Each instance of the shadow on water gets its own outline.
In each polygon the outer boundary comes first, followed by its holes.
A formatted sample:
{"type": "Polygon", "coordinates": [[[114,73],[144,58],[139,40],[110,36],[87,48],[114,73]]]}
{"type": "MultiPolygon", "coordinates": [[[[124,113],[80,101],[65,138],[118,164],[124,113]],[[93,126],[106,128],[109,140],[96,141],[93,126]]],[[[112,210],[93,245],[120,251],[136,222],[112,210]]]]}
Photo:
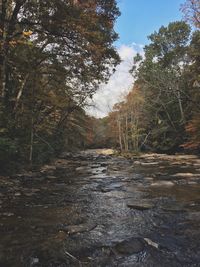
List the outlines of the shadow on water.
{"type": "Polygon", "coordinates": [[[200,258],[200,162],[198,158],[191,156],[172,156],[146,155],[134,160],[128,160],[106,154],[101,151],[88,151],[74,154],[66,153],[51,165],[46,165],[38,173],[27,173],[14,177],[2,178],[0,192],[1,199],[0,230],[1,241],[0,254],[0,266],[4,267],[11,266],[21,267],[26,266],[46,267],[87,266],[199,266],[200,258]]]}

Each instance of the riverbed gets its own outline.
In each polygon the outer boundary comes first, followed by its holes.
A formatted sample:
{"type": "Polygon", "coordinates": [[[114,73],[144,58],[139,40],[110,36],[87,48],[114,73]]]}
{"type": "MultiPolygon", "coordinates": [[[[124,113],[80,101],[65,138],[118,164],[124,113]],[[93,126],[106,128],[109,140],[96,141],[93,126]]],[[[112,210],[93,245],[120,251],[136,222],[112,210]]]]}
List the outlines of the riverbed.
{"type": "Polygon", "coordinates": [[[197,156],[189,155],[175,155],[145,154],[129,159],[112,155],[112,150],[108,153],[104,150],[90,150],[77,153],[65,153],[49,165],[43,166],[39,171],[27,172],[9,177],[1,177],[0,188],[0,267],[41,267],[92,266],[105,267],[120,266],[139,267],[146,266],[151,267],[200,266],[200,160],[197,156]]]}

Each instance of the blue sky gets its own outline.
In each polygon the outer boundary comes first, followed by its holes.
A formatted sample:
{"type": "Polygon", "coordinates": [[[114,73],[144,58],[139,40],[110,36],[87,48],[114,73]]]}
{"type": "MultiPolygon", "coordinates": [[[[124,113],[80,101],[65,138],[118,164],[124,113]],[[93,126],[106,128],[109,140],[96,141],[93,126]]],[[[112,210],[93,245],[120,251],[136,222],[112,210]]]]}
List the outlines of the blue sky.
{"type": "Polygon", "coordinates": [[[102,117],[106,116],[116,102],[122,101],[124,97],[131,89],[133,85],[133,78],[130,74],[129,71],[133,65],[133,58],[136,54],[138,52],[142,54],[144,45],[148,44],[147,36],[154,32],[159,30],[162,25],[167,26],[171,22],[181,20],[183,16],[180,10],[180,7],[186,0],[117,0],[119,8],[122,13],[116,24],[115,29],[118,33],[120,38],[115,44],[119,54],[122,60],[121,64],[117,67],[117,70],[111,77],[107,85],[102,84],[93,99],[93,104],[95,107],[88,110],[89,114],[98,117],[102,117]]]}
{"type": "Polygon", "coordinates": [[[118,5],[121,12],[121,16],[117,21],[115,29],[119,34],[120,38],[117,43],[117,47],[123,44],[129,44],[133,43],[142,44],[147,44],[148,42],[147,36],[159,29],[162,25],[166,25],[172,21],[181,20],[183,15],[180,10],[180,6],[184,3],[184,0],[118,0],[118,5]]]}

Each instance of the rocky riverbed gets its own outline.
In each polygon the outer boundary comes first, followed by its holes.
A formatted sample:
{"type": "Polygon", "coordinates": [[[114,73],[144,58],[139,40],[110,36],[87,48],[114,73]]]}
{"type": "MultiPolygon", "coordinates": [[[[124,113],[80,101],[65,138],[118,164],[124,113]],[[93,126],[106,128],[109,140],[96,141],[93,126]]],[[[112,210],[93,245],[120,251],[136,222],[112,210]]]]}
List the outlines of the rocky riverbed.
{"type": "Polygon", "coordinates": [[[23,173],[12,177],[0,177],[0,267],[41,267],[92,266],[105,267],[120,266],[157,267],[200,266],[200,159],[192,155],[173,155],[146,154],[130,159],[112,156],[112,151],[92,150],[74,154],[65,153],[50,165],[43,166],[40,171],[23,173]]]}

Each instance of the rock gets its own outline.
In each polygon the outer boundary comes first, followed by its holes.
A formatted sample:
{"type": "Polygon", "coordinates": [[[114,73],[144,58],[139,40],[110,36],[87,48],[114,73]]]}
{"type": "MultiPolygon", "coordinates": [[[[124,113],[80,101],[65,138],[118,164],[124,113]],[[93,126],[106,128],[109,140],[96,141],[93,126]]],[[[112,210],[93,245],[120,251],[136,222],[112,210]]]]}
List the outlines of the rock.
{"type": "Polygon", "coordinates": [[[100,163],[100,166],[103,167],[107,167],[108,165],[108,163],[100,163]]]}
{"type": "Polygon", "coordinates": [[[200,177],[200,174],[186,173],[177,173],[172,176],[174,177],[181,177],[185,178],[196,177],[200,177]]]}
{"type": "Polygon", "coordinates": [[[155,179],[152,177],[145,177],[145,180],[152,181],[155,179]]]}
{"type": "Polygon", "coordinates": [[[93,223],[83,223],[85,224],[74,225],[64,226],[66,225],[62,226],[61,226],[59,230],[65,231],[66,232],[70,235],[80,233],[92,231],[93,229],[97,227],[97,224],[93,223]]]}
{"type": "Polygon", "coordinates": [[[61,159],[66,159],[71,158],[69,159],[73,158],[73,153],[69,152],[64,152],[58,157],[61,159]]]}
{"type": "Polygon", "coordinates": [[[161,207],[163,211],[170,212],[185,212],[185,210],[183,206],[184,205],[177,204],[173,203],[175,204],[169,204],[162,207],[161,207]]]}
{"type": "Polygon", "coordinates": [[[4,212],[3,215],[9,217],[14,216],[14,213],[8,212],[4,212]]]}
{"type": "Polygon", "coordinates": [[[112,155],[115,153],[115,150],[111,149],[102,149],[98,151],[97,149],[97,153],[98,153],[105,155],[109,155],[107,156],[112,155]]]}
{"type": "Polygon", "coordinates": [[[39,263],[39,258],[35,257],[32,257],[30,261],[30,266],[33,266],[39,263]]]}
{"type": "Polygon", "coordinates": [[[79,167],[78,167],[74,170],[81,173],[87,173],[91,171],[91,168],[83,166],[79,167]]]}
{"type": "Polygon", "coordinates": [[[47,175],[46,178],[51,180],[52,179],[57,179],[57,177],[52,175],[47,175]]]}
{"type": "Polygon", "coordinates": [[[138,204],[134,203],[129,203],[131,204],[127,204],[127,208],[128,207],[132,209],[141,210],[139,211],[147,210],[153,208],[153,206],[151,204],[145,203],[138,204]]]}
{"type": "Polygon", "coordinates": [[[169,187],[174,186],[174,183],[170,181],[158,181],[156,182],[151,184],[151,186],[156,186],[154,187],[159,186],[157,187],[161,186],[165,186],[169,187]]]}
{"type": "Polygon", "coordinates": [[[155,166],[159,165],[159,162],[141,162],[140,164],[143,166],[155,166]]]}
{"type": "Polygon", "coordinates": [[[101,188],[100,190],[102,193],[106,193],[111,191],[113,189],[105,188],[101,188]]]}
{"type": "Polygon", "coordinates": [[[90,166],[91,169],[95,169],[101,167],[101,164],[94,164],[90,166]]]}
{"type": "Polygon", "coordinates": [[[21,196],[21,193],[19,192],[17,192],[13,195],[17,196],[21,196]]]}
{"type": "Polygon", "coordinates": [[[51,175],[55,172],[53,171],[56,171],[56,166],[52,165],[45,165],[41,168],[40,173],[44,174],[43,173],[51,175]]]}
{"type": "Polygon", "coordinates": [[[125,255],[131,255],[137,253],[138,253],[144,250],[145,246],[145,244],[143,240],[139,238],[131,238],[127,240],[125,240],[121,242],[116,245],[115,245],[114,249],[117,253],[125,255]]]}
{"type": "Polygon", "coordinates": [[[112,171],[119,171],[120,169],[121,168],[117,166],[115,167],[116,166],[111,166],[109,169],[112,171]]]}
{"type": "Polygon", "coordinates": [[[34,195],[36,194],[33,192],[29,192],[31,193],[28,192],[23,194],[26,195],[24,196],[30,197],[34,195]]]}
{"type": "Polygon", "coordinates": [[[144,239],[148,245],[152,246],[158,249],[159,247],[159,245],[151,240],[152,239],[146,238],[144,238],[144,239]]]}
{"type": "Polygon", "coordinates": [[[139,161],[134,161],[133,163],[136,165],[141,165],[141,162],[139,161]]]}

